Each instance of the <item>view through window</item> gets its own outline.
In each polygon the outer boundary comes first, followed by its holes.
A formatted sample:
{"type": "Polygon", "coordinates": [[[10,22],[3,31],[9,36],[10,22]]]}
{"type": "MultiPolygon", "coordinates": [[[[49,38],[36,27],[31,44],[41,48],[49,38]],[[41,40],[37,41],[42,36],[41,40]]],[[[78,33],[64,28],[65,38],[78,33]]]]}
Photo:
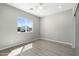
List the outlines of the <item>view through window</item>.
{"type": "Polygon", "coordinates": [[[33,22],[32,20],[24,18],[25,17],[18,17],[17,20],[17,31],[20,32],[32,32],[33,22]]]}

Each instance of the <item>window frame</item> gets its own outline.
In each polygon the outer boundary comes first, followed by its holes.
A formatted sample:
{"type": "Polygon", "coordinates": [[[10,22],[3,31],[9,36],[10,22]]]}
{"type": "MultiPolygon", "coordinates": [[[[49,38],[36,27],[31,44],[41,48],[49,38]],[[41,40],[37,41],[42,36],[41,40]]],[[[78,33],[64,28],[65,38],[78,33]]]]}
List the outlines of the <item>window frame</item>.
{"type": "MultiPolygon", "coordinates": [[[[32,22],[32,30],[31,31],[27,31],[24,32],[18,31],[18,23],[17,26],[17,32],[20,33],[32,33],[33,31],[33,20],[32,19],[24,18],[23,16],[24,20],[31,20],[32,22]]],[[[26,30],[26,28],[24,29],[26,30]]],[[[18,19],[17,18],[17,20],[18,20],[18,19]]],[[[25,25],[25,27],[26,27],[26,26],[25,25]]]]}

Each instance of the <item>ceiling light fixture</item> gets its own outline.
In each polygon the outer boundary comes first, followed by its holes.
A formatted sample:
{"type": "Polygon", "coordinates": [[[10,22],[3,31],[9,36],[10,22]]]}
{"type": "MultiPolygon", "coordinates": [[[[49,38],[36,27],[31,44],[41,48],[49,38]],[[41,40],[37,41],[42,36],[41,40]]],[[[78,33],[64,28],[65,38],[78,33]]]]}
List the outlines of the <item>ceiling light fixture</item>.
{"type": "Polygon", "coordinates": [[[40,7],[41,6],[45,3],[39,3],[40,7]]]}
{"type": "Polygon", "coordinates": [[[41,10],[44,9],[45,5],[44,7],[44,3],[39,3],[34,7],[36,8],[32,8],[32,7],[28,9],[32,10],[37,9],[41,10]]]}
{"type": "Polygon", "coordinates": [[[40,10],[43,9],[44,5],[43,7],[44,4],[42,3],[38,3],[36,6],[36,8],[40,10]]]}

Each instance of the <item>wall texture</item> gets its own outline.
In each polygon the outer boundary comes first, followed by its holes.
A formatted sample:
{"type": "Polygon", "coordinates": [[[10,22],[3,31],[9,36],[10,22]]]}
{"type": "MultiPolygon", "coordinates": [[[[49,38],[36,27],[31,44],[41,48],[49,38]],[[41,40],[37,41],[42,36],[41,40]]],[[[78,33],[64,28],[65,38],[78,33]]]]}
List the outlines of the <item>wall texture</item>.
{"type": "Polygon", "coordinates": [[[18,9],[13,7],[6,4],[0,4],[0,49],[1,49],[5,47],[6,49],[6,47],[10,47],[12,44],[13,46],[18,44],[21,43],[31,41],[33,39],[39,38],[39,27],[40,29],[39,24],[39,18],[30,14],[27,13],[18,9]],[[16,20],[17,22],[17,17],[19,17],[19,16],[23,17],[27,19],[32,19],[33,21],[33,32],[29,33],[18,33],[17,31],[17,27],[16,20]]]}
{"type": "Polygon", "coordinates": [[[78,6],[75,18],[75,29],[76,27],[75,32],[76,36],[75,45],[76,49],[75,47],[75,55],[79,56],[79,4],[78,6]]]}
{"type": "Polygon", "coordinates": [[[74,28],[74,20],[72,18],[72,10],[69,10],[62,12],[52,15],[50,15],[41,19],[40,22],[40,28],[41,26],[40,31],[41,38],[47,38],[53,40],[59,41],[63,42],[74,43],[73,40],[74,42],[74,31],[75,33],[74,28]]]}

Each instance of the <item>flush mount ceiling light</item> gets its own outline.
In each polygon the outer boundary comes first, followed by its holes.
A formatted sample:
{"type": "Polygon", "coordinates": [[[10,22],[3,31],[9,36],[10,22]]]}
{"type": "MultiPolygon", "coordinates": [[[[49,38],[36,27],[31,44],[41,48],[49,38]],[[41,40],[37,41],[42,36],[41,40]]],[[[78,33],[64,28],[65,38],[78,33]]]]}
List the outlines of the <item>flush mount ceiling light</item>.
{"type": "Polygon", "coordinates": [[[35,4],[35,6],[28,9],[32,11],[35,10],[43,10],[43,9],[48,7],[44,5],[46,4],[45,3],[39,3],[35,4]]]}
{"type": "Polygon", "coordinates": [[[36,8],[41,10],[42,9],[44,8],[44,3],[38,3],[36,6],[36,8]]]}
{"type": "Polygon", "coordinates": [[[34,6],[36,7],[32,7],[28,9],[30,10],[39,9],[39,10],[43,9],[44,5],[43,7],[43,3],[39,3],[34,6]]]}
{"type": "Polygon", "coordinates": [[[45,4],[43,3],[39,3],[40,6],[45,4]]]}
{"type": "Polygon", "coordinates": [[[44,5],[43,3],[38,3],[36,6],[36,8],[41,10],[42,9],[44,8],[43,4],[44,5]]]}

